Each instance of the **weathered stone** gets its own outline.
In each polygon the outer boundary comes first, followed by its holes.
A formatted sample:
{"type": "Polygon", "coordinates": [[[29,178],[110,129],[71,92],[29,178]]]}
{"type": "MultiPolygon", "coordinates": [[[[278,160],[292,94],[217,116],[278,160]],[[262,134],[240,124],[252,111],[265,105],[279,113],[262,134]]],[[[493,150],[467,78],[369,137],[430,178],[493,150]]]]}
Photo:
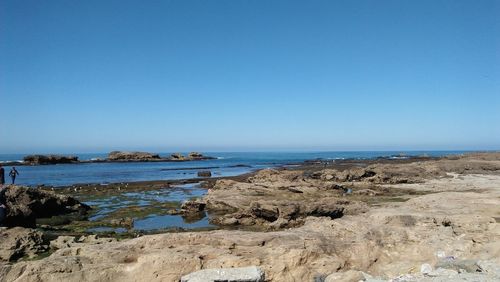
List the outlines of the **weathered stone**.
{"type": "Polygon", "coordinates": [[[109,224],[113,226],[118,227],[132,228],[134,224],[134,219],[129,217],[126,217],[122,218],[109,220],[109,224]]]}
{"type": "Polygon", "coordinates": [[[5,190],[6,210],[6,215],[3,224],[6,226],[12,226],[35,227],[36,223],[36,218],[46,218],[58,215],[73,213],[78,213],[82,215],[86,214],[90,207],[69,196],[64,195],[60,195],[50,192],[19,186],[10,186],[5,190]]]}
{"type": "Polygon", "coordinates": [[[53,249],[62,249],[76,247],[86,245],[101,244],[105,243],[116,242],[116,238],[100,238],[96,235],[90,235],[86,236],[82,236],[78,239],[72,236],[60,236],[54,240],[50,241],[50,247],[53,249]]]}
{"type": "Polygon", "coordinates": [[[353,270],[347,270],[349,271],[334,273],[329,275],[325,278],[324,282],[355,282],[362,281],[364,280],[364,276],[362,272],[353,270]]]}
{"type": "Polygon", "coordinates": [[[450,261],[440,261],[440,262],[436,264],[436,268],[440,268],[456,270],[457,271],[464,270],[467,272],[471,273],[481,271],[481,269],[478,265],[476,260],[452,260],[450,261]]]}
{"type": "Polygon", "coordinates": [[[430,277],[443,277],[441,276],[448,277],[452,277],[458,275],[458,271],[452,269],[438,268],[435,270],[431,271],[428,273],[425,274],[429,276],[430,277]]]}
{"type": "Polygon", "coordinates": [[[490,261],[479,260],[476,264],[481,270],[481,272],[485,272],[493,274],[499,277],[500,277],[500,265],[490,261]]]}
{"type": "Polygon", "coordinates": [[[64,248],[71,247],[76,241],[75,237],[71,236],[59,236],[54,240],[50,241],[50,247],[54,249],[60,249],[64,248]]]}
{"type": "Polygon", "coordinates": [[[200,212],[204,210],[206,205],[205,203],[197,200],[190,200],[192,201],[187,201],[183,202],[181,206],[181,210],[184,212],[200,212]]]}
{"type": "Polygon", "coordinates": [[[259,268],[255,266],[249,266],[251,267],[230,268],[208,269],[201,270],[187,275],[182,277],[181,280],[183,282],[218,282],[222,281],[231,282],[263,282],[265,278],[264,272],[259,268]]]}
{"type": "Polygon", "coordinates": [[[422,264],[420,268],[420,272],[423,274],[428,274],[433,271],[433,269],[431,265],[427,263],[423,264],[422,264]]]}
{"type": "Polygon", "coordinates": [[[14,261],[25,256],[33,257],[37,254],[47,250],[47,246],[45,245],[42,233],[32,229],[20,228],[22,227],[6,228],[0,228],[0,261],[14,261]]]}

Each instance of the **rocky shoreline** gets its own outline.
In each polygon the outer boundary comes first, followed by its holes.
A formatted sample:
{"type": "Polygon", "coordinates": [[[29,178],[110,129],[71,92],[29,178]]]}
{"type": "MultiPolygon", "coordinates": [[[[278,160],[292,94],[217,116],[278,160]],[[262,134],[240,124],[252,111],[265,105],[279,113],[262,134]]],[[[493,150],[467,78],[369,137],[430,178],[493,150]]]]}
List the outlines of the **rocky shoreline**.
{"type": "MultiPolygon", "coordinates": [[[[390,279],[394,281],[496,281],[500,275],[500,152],[438,158],[418,158],[387,160],[345,160],[332,163],[311,162],[299,167],[265,170],[233,178],[201,179],[208,193],[202,198],[194,199],[176,207],[163,207],[163,211],[188,216],[207,211],[211,222],[222,230],[158,234],[123,240],[90,236],[61,236],[47,239],[37,230],[15,227],[0,230],[0,254],[11,254],[9,259],[0,255],[0,281],[136,281],[137,277],[149,281],[197,281],[197,275],[230,281],[383,281],[390,279]],[[21,259],[50,251],[50,256],[34,260],[21,259]],[[197,270],[209,271],[196,275],[197,270]],[[252,278],[241,280],[243,276],[252,278]]],[[[111,193],[121,187],[133,191],[165,185],[164,181],[103,187],[101,193],[111,193]]],[[[69,187],[57,191],[65,197],[79,197],[83,194],[99,192],[90,184],[88,188],[76,189],[69,187]]]]}

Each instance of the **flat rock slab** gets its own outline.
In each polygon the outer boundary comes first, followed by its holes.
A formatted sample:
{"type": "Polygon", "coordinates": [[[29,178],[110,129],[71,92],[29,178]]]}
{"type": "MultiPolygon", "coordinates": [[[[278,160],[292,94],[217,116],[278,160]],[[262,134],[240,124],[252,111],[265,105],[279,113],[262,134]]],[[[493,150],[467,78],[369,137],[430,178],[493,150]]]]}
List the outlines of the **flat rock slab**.
{"type": "Polygon", "coordinates": [[[182,277],[180,282],[215,282],[219,281],[230,282],[259,282],[264,281],[265,277],[264,272],[259,268],[255,266],[251,266],[252,267],[232,268],[206,269],[191,273],[182,277]]]}

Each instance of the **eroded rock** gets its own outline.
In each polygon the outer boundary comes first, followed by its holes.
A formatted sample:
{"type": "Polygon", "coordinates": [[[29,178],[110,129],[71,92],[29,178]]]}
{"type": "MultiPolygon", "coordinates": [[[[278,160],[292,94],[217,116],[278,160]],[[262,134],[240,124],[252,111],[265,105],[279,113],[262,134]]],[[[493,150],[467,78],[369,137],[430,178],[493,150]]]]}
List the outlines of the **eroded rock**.
{"type": "Polygon", "coordinates": [[[367,205],[359,201],[340,198],[345,190],[332,188],[333,184],[304,178],[303,173],[299,171],[289,171],[263,170],[248,179],[248,182],[241,182],[230,180],[218,180],[213,187],[204,198],[207,205],[207,210],[214,214],[211,218],[212,223],[220,225],[238,225],[256,226],[271,230],[301,225],[308,216],[339,218],[347,214],[358,214],[367,210],[367,205]]]}
{"type": "Polygon", "coordinates": [[[254,266],[249,267],[229,268],[210,269],[206,269],[195,272],[182,277],[180,282],[218,282],[222,281],[231,282],[263,282],[265,279],[265,275],[263,271],[258,267],[254,266]]]}
{"type": "Polygon", "coordinates": [[[10,186],[5,190],[6,210],[6,215],[4,221],[1,223],[7,226],[12,226],[35,227],[37,218],[46,218],[58,215],[72,213],[77,213],[82,215],[86,214],[90,207],[69,196],[57,194],[32,188],[17,186],[10,186]]]}
{"type": "Polygon", "coordinates": [[[38,254],[47,250],[47,246],[45,245],[42,233],[36,230],[18,227],[10,228],[0,227],[0,261],[14,261],[25,256],[32,257],[36,256],[38,254]]]}

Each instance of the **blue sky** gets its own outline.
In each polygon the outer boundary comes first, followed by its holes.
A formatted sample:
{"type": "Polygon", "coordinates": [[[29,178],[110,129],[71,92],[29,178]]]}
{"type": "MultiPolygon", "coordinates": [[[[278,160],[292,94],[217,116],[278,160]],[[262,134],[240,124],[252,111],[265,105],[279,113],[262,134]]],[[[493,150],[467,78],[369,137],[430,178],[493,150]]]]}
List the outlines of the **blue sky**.
{"type": "Polygon", "coordinates": [[[187,150],[317,150],[500,149],[500,1],[360,1],[258,1],[254,0],[176,1],[65,1],[0,0],[0,153],[29,152],[99,152],[114,149],[136,149],[162,151],[187,150]]]}

